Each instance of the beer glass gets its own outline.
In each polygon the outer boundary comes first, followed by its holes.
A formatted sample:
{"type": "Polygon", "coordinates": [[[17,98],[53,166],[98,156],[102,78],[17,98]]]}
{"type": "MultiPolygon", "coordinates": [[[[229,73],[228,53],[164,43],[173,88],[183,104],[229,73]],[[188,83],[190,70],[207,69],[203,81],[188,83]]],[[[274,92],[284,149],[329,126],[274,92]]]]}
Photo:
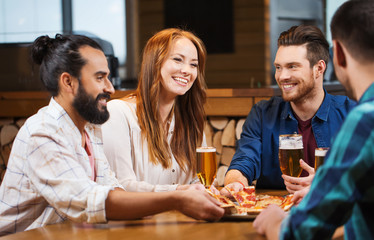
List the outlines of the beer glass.
{"type": "Polygon", "coordinates": [[[200,147],[196,149],[197,155],[197,175],[201,183],[207,188],[212,184],[215,178],[217,170],[216,155],[216,148],[212,147],[200,147]]]}
{"type": "Polygon", "coordinates": [[[301,175],[302,169],[299,162],[300,159],[304,159],[304,153],[303,148],[302,135],[298,134],[288,134],[284,135],[279,135],[279,158],[280,168],[283,174],[288,175],[294,177],[298,177],[301,175]]]}
{"type": "Polygon", "coordinates": [[[315,151],[315,167],[314,165],[315,171],[317,171],[317,170],[324,162],[325,157],[327,152],[329,149],[328,147],[323,147],[325,148],[316,148],[315,151]]]}

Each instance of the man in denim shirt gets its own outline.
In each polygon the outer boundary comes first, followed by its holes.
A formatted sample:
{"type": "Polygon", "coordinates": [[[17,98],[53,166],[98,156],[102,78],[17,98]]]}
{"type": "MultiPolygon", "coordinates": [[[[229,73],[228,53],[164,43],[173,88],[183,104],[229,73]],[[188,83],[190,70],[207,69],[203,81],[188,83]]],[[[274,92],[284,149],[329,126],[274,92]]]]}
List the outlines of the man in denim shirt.
{"type": "MultiPolygon", "coordinates": [[[[304,153],[304,161],[300,162],[304,170],[299,185],[295,184],[286,185],[290,192],[296,191],[310,184],[315,171],[309,166],[314,166],[314,151],[316,147],[329,147],[332,139],[339,129],[346,115],[355,103],[344,96],[332,96],[323,89],[323,76],[329,59],[329,45],[323,34],[316,26],[295,26],[282,33],[278,40],[278,49],[274,63],[276,69],[275,78],[282,92],[282,97],[274,97],[268,101],[261,101],[252,108],[243,126],[241,138],[237,143],[237,149],[225,178],[225,184],[237,191],[257,179],[256,188],[274,188],[281,189],[285,187],[279,165],[278,155],[279,135],[298,132],[303,135],[304,153]]],[[[221,193],[228,196],[227,190],[223,189],[221,193]]]]}
{"type": "Polygon", "coordinates": [[[331,22],[331,29],[334,53],[333,61],[338,79],[347,90],[349,96],[358,101],[358,105],[348,114],[335,138],[324,164],[317,171],[308,193],[298,205],[293,207],[288,214],[275,205],[271,205],[258,216],[253,224],[258,233],[266,235],[267,239],[336,239],[339,235],[333,236],[335,230],[344,224],[344,239],[374,239],[374,233],[373,229],[374,223],[374,135],[374,46],[373,42],[374,36],[374,0],[361,0],[359,1],[347,1],[340,6],[334,15],[331,22]]]}

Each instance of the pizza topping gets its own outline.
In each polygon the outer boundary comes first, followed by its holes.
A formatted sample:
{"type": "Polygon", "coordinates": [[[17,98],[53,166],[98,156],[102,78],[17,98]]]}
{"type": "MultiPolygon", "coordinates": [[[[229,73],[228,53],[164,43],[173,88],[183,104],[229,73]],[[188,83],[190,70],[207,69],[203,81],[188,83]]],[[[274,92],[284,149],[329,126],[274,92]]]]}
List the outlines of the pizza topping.
{"type": "Polygon", "coordinates": [[[256,196],[254,195],[249,195],[251,196],[247,196],[246,199],[248,201],[256,201],[256,196]]]}
{"type": "Polygon", "coordinates": [[[235,199],[239,202],[237,203],[241,203],[245,200],[244,199],[240,194],[236,194],[234,195],[235,199]]]}
{"type": "Polygon", "coordinates": [[[255,193],[255,188],[253,187],[247,187],[243,188],[242,192],[243,191],[249,195],[251,195],[255,193]]]}
{"type": "Polygon", "coordinates": [[[256,205],[251,203],[245,203],[247,204],[242,204],[241,206],[246,208],[250,208],[256,205]]]}

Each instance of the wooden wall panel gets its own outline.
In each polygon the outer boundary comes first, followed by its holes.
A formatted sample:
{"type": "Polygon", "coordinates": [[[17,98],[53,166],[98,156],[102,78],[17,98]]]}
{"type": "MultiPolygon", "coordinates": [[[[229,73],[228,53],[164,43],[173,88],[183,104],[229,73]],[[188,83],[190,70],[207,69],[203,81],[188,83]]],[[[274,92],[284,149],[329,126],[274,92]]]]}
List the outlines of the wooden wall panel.
{"type": "MultiPolygon", "coordinates": [[[[212,54],[208,55],[206,73],[208,88],[228,88],[255,87],[260,86],[262,87],[270,85],[269,49],[270,47],[267,37],[268,0],[257,1],[251,0],[233,0],[234,10],[234,53],[226,54],[212,54]]],[[[164,28],[163,4],[163,0],[139,0],[139,27],[140,51],[142,50],[147,40],[156,32],[164,28]]]]}

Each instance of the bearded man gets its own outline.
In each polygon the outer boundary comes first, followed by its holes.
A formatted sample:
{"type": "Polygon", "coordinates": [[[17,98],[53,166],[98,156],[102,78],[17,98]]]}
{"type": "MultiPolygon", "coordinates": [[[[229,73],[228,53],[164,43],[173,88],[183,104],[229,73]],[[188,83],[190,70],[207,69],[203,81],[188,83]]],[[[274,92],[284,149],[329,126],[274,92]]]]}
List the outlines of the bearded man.
{"type": "MultiPolygon", "coordinates": [[[[230,187],[237,191],[250,184],[256,179],[256,188],[265,188],[282,189],[286,188],[292,193],[308,185],[312,179],[309,175],[314,175],[314,152],[316,147],[329,147],[332,138],[338,131],[349,110],[356,104],[347,97],[343,96],[333,96],[327,93],[323,86],[324,73],[329,60],[329,45],[321,31],[317,27],[300,25],[292,27],[287,31],[281,33],[278,42],[278,49],[274,63],[276,69],[275,78],[282,93],[282,97],[274,97],[267,101],[262,101],[253,106],[243,126],[241,137],[237,144],[237,149],[225,178],[225,185],[230,187]],[[278,158],[279,135],[298,133],[302,135],[304,148],[304,161],[300,160],[303,171],[298,184],[290,184],[283,180],[278,158]]],[[[220,194],[230,195],[224,187],[220,194]]]]}
{"type": "Polygon", "coordinates": [[[218,202],[205,191],[191,190],[158,193],[136,193],[126,192],[115,177],[104,154],[100,125],[110,117],[105,104],[114,90],[108,78],[109,70],[106,58],[100,46],[93,40],[83,36],[58,34],[54,39],[47,36],[42,36],[36,39],[32,46],[32,58],[40,67],[41,80],[52,96],[50,103],[28,119],[18,133],[13,144],[5,176],[0,188],[0,236],[65,221],[96,223],[122,219],[133,219],[171,210],[177,210],[196,219],[217,220],[225,213],[218,202]]]}

